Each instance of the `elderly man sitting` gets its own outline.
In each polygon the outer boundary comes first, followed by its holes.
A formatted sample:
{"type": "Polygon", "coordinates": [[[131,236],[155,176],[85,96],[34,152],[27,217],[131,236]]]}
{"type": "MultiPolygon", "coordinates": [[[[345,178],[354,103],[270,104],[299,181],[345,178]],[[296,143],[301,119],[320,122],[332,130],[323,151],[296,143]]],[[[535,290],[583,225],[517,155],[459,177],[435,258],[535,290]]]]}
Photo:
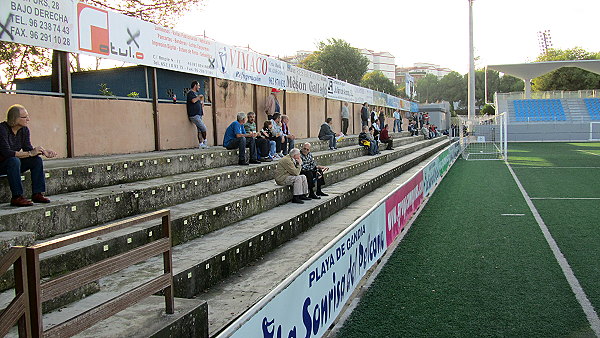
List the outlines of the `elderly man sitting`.
{"type": "Polygon", "coordinates": [[[330,169],[328,167],[322,166],[317,165],[315,160],[310,151],[311,149],[311,143],[304,143],[301,149],[302,168],[301,173],[306,176],[308,184],[309,193],[308,197],[314,199],[320,199],[319,195],[320,196],[329,196],[322,191],[322,187],[325,183],[324,178],[324,172],[330,169]],[[314,191],[315,183],[317,187],[317,191],[316,195],[314,191]]]}
{"type": "Polygon", "coordinates": [[[292,203],[304,204],[303,200],[311,200],[306,195],[308,192],[308,185],[306,176],[301,174],[302,162],[299,149],[293,148],[288,155],[283,157],[278,164],[275,171],[275,180],[278,185],[293,185],[293,196],[292,203]]]}
{"type": "Polygon", "coordinates": [[[248,165],[245,155],[246,147],[250,147],[250,159],[249,163],[254,164],[262,163],[258,159],[255,140],[256,133],[246,133],[244,126],[246,122],[246,114],[240,111],[237,115],[237,120],[231,123],[226,130],[224,135],[223,144],[224,147],[230,150],[238,148],[239,150],[239,165],[248,165]]]}

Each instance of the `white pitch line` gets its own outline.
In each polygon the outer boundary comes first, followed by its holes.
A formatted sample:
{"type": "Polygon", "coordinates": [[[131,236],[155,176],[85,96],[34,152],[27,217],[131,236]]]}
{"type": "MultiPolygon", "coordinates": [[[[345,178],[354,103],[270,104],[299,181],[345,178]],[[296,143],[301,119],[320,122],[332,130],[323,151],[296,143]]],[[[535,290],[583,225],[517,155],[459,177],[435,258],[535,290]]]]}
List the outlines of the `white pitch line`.
{"type": "Polygon", "coordinates": [[[513,169],[517,169],[560,169],[600,169],[600,167],[595,167],[597,166],[591,167],[550,167],[538,166],[535,166],[531,167],[517,167],[513,169]]]}
{"type": "Polygon", "coordinates": [[[515,181],[533,214],[543,234],[562,270],[576,298],[583,310],[593,331],[595,332],[596,336],[600,338],[600,320],[593,306],[586,295],[578,280],[575,276],[568,262],[560,250],[556,242],[550,233],[545,223],[513,170],[509,163],[505,162],[515,181]]]}
{"type": "Polygon", "coordinates": [[[526,214],[501,214],[501,216],[523,216],[526,214]]]}
{"type": "Polygon", "coordinates": [[[585,153],[590,154],[596,156],[600,156],[600,154],[597,154],[589,151],[581,150],[579,151],[585,153]]]}
{"type": "Polygon", "coordinates": [[[551,197],[532,197],[529,199],[534,200],[600,200],[600,198],[592,197],[594,198],[569,198],[551,197]]]}

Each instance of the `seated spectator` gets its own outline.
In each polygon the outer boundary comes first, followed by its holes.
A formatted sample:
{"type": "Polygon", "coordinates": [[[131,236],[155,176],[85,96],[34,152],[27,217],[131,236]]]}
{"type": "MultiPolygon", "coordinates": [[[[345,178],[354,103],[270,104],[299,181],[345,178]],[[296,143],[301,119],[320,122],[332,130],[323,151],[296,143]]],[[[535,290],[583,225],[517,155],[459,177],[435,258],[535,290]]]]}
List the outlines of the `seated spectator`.
{"type": "Polygon", "coordinates": [[[223,144],[224,147],[230,150],[238,148],[239,152],[239,158],[238,165],[259,164],[260,162],[257,155],[255,139],[256,133],[246,133],[244,126],[243,126],[246,121],[246,114],[240,111],[237,115],[237,120],[231,123],[226,130],[224,135],[223,144]],[[246,161],[246,147],[250,148],[250,158],[249,162],[246,161]]]}
{"type": "Polygon", "coordinates": [[[307,179],[309,193],[308,197],[315,199],[320,199],[319,195],[320,196],[329,196],[322,191],[322,187],[325,183],[324,178],[324,172],[330,169],[324,166],[320,166],[316,164],[314,158],[310,152],[311,148],[311,143],[304,143],[300,151],[301,152],[300,156],[302,160],[302,169],[300,174],[305,175],[307,179]],[[316,184],[317,190],[315,195],[314,188],[316,184]]]}
{"type": "Polygon", "coordinates": [[[16,104],[10,107],[7,112],[7,117],[5,122],[0,123],[0,174],[6,174],[12,195],[10,205],[19,207],[32,206],[33,202],[40,203],[48,203],[51,201],[43,194],[45,191],[45,175],[43,169],[43,163],[42,158],[38,155],[42,155],[48,158],[52,158],[58,155],[54,151],[45,149],[41,146],[33,147],[30,141],[30,132],[28,126],[30,120],[29,115],[24,106],[16,104]],[[23,187],[21,181],[21,173],[31,170],[32,190],[31,200],[27,199],[23,196],[23,187]]]}
{"type": "Polygon", "coordinates": [[[280,155],[277,151],[278,148],[281,149],[281,138],[275,136],[272,126],[273,124],[272,120],[268,120],[263,123],[263,128],[261,131],[261,135],[270,141],[270,149],[269,156],[275,160],[283,158],[283,155],[280,155]]]}
{"type": "Polygon", "coordinates": [[[387,144],[387,146],[385,150],[393,150],[393,140],[389,135],[389,126],[386,124],[380,134],[380,141],[383,143],[387,144]]]}
{"type": "Polygon", "coordinates": [[[273,135],[279,139],[274,141],[276,141],[276,151],[279,155],[280,157],[284,157],[283,150],[283,146],[285,141],[285,137],[283,134],[282,126],[281,121],[281,114],[279,113],[274,113],[272,121],[271,119],[272,125],[272,127],[271,125],[273,135]]]}
{"type": "Polygon", "coordinates": [[[282,135],[284,136],[284,140],[282,143],[282,151],[284,155],[287,155],[291,149],[295,148],[295,136],[290,132],[289,127],[289,120],[288,116],[282,114],[281,119],[281,123],[282,135]]]}
{"type": "Polygon", "coordinates": [[[372,132],[374,131],[367,126],[363,126],[362,132],[359,135],[359,145],[363,146],[368,150],[368,154],[371,155],[375,155],[379,153],[379,150],[378,143],[374,138],[372,132]]]}
{"type": "Polygon", "coordinates": [[[411,136],[418,136],[419,132],[417,122],[414,120],[409,123],[408,130],[411,134],[411,136]]]}
{"type": "Polygon", "coordinates": [[[336,136],[341,136],[341,133],[336,134],[332,129],[332,118],[327,118],[325,123],[322,124],[319,132],[318,137],[321,140],[325,140],[329,141],[329,149],[332,150],[337,150],[336,145],[336,136]]]}
{"type": "Polygon", "coordinates": [[[303,200],[311,200],[306,195],[308,192],[308,185],[306,176],[301,174],[302,162],[299,149],[293,148],[287,156],[280,160],[275,170],[275,180],[278,185],[286,186],[289,185],[293,186],[293,196],[292,203],[304,204],[303,200]]]}
{"type": "Polygon", "coordinates": [[[247,115],[247,121],[244,125],[244,128],[247,134],[252,134],[256,135],[255,140],[256,145],[258,154],[262,161],[268,162],[273,160],[269,155],[270,141],[262,136],[260,133],[257,133],[257,128],[255,120],[256,120],[256,116],[254,112],[249,112],[247,115]]]}
{"type": "Polygon", "coordinates": [[[429,139],[429,126],[427,125],[423,125],[423,127],[421,129],[421,133],[424,137],[425,139],[429,139]]]}

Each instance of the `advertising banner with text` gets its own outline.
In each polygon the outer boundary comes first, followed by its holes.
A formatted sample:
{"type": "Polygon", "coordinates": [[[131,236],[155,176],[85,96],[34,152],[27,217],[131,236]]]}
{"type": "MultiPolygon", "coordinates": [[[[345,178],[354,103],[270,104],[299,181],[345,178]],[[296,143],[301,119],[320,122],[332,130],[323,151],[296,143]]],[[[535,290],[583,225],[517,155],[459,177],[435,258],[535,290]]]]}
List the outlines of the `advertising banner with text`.
{"type": "Polygon", "coordinates": [[[237,81],[298,92],[345,101],[360,103],[366,102],[379,106],[400,107],[399,99],[380,93],[290,65],[282,61],[265,56],[255,52],[213,41],[202,37],[184,33],[150,23],[139,19],[71,0],[0,0],[0,40],[76,53],[81,53],[136,64],[237,81]]]}
{"type": "Polygon", "coordinates": [[[419,207],[423,200],[423,171],[421,171],[409,181],[405,183],[391,196],[385,201],[386,209],[386,237],[388,246],[395,240],[409,220],[419,207]]]}
{"type": "Polygon", "coordinates": [[[288,64],[287,65],[287,73],[286,90],[296,92],[325,97],[327,93],[327,88],[328,82],[326,76],[301,68],[288,64]]]}
{"type": "Polygon", "coordinates": [[[344,236],[337,240],[331,248],[326,251],[280,293],[231,336],[236,337],[321,337],[333,322],[365,273],[383,254],[387,248],[385,240],[385,224],[384,219],[385,205],[382,204],[344,236]]]}
{"type": "Polygon", "coordinates": [[[77,29],[75,19],[76,3],[70,0],[50,0],[36,1],[14,0],[1,0],[0,5],[0,40],[17,43],[48,48],[75,52],[77,47],[77,29]]]}

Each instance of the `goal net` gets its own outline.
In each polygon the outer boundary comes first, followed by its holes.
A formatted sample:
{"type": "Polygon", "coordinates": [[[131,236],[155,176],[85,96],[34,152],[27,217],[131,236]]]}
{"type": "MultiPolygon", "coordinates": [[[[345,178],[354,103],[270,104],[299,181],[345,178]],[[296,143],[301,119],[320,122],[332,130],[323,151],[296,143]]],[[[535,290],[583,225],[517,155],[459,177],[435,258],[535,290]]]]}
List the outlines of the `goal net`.
{"type": "Polygon", "coordinates": [[[504,113],[490,117],[486,117],[471,119],[461,117],[461,127],[459,130],[460,142],[463,158],[467,160],[506,160],[507,156],[507,114],[504,113]]]}

